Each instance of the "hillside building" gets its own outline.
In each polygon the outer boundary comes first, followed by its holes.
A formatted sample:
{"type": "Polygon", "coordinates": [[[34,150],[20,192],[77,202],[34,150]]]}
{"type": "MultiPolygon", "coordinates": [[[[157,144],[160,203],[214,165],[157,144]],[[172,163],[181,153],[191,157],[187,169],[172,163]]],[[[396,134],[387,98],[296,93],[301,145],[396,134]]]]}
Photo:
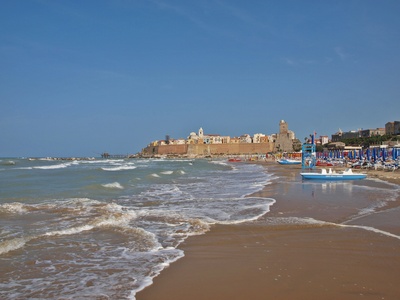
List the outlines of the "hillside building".
{"type": "Polygon", "coordinates": [[[396,121],[392,122],[389,122],[385,124],[385,133],[388,135],[399,135],[400,133],[400,121],[396,121]]]}
{"type": "Polygon", "coordinates": [[[365,137],[380,136],[385,135],[386,130],[384,129],[386,128],[378,128],[374,129],[370,129],[360,130],[360,137],[365,137]]]}

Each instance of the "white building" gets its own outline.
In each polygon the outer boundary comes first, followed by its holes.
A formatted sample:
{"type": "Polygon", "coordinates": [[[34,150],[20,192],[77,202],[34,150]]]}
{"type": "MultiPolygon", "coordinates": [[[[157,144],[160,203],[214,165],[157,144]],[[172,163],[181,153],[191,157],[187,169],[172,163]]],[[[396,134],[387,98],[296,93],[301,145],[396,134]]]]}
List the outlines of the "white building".
{"type": "Polygon", "coordinates": [[[253,139],[253,143],[261,143],[261,139],[266,136],[265,134],[257,133],[255,135],[254,133],[253,139]]]}

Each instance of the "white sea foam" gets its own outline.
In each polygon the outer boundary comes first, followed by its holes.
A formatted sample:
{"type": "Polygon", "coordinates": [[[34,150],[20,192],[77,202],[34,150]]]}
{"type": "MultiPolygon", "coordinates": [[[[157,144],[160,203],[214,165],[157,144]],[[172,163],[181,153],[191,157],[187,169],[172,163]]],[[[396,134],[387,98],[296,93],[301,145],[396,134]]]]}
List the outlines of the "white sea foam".
{"type": "Polygon", "coordinates": [[[62,230],[58,230],[45,233],[44,236],[54,236],[59,235],[57,236],[67,235],[71,235],[79,233],[84,231],[88,231],[93,229],[95,227],[92,225],[85,225],[81,226],[69,228],[62,230]]]}
{"type": "Polygon", "coordinates": [[[0,160],[0,165],[9,166],[11,166],[16,165],[15,161],[9,160],[6,161],[0,160]]]}
{"type": "Polygon", "coordinates": [[[63,163],[61,164],[54,165],[42,166],[35,166],[32,168],[37,169],[41,169],[45,170],[50,169],[60,169],[65,168],[71,165],[73,163],[63,163]]]}
{"type": "Polygon", "coordinates": [[[124,160],[122,159],[111,159],[109,160],[82,160],[76,161],[80,164],[113,164],[120,164],[124,162],[124,160]]]}
{"type": "Polygon", "coordinates": [[[390,237],[395,238],[400,240],[400,236],[398,235],[393,234],[389,232],[378,229],[373,227],[357,225],[349,225],[339,224],[340,227],[344,227],[357,228],[369,231],[380,234],[390,237]]]}
{"type": "Polygon", "coordinates": [[[168,175],[173,174],[173,171],[164,171],[160,172],[161,174],[168,175]]]}
{"type": "Polygon", "coordinates": [[[210,161],[210,163],[224,166],[229,166],[229,164],[224,160],[216,160],[214,161],[210,161]]]}
{"type": "Polygon", "coordinates": [[[127,226],[130,221],[138,215],[132,211],[123,211],[122,207],[116,204],[109,204],[105,206],[104,205],[103,210],[108,212],[103,215],[92,220],[87,224],[81,226],[77,226],[61,230],[57,230],[45,233],[44,236],[51,236],[60,235],[58,236],[67,235],[71,235],[79,233],[85,231],[89,231],[95,228],[104,227],[122,227],[127,226]]]}
{"type": "Polygon", "coordinates": [[[168,267],[173,263],[180,259],[180,258],[184,257],[184,253],[182,250],[176,249],[163,249],[159,251],[162,252],[173,251],[175,255],[168,255],[169,259],[165,260],[164,262],[159,264],[158,267],[153,270],[153,274],[151,276],[147,276],[140,281],[141,283],[136,289],[132,291],[129,297],[130,299],[135,300],[136,298],[136,294],[141,291],[145,288],[149,286],[153,283],[153,279],[159,275],[164,269],[168,267]]]}
{"type": "Polygon", "coordinates": [[[27,210],[24,204],[16,202],[12,203],[7,203],[0,205],[0,212],[2,211],[8,213],[13,213],[22,214],[27,212],[27,210]]]}
{"type": "Polygon", "coordinates": [[[121,184],[117,182],[112,182],[114,183],[102,184],[102,186],[106,188],[117,189],[122,189],[124,188],[121,184]]]}
{"type": "Polygon", "coordinates": [[[16,238],[9,240],[7,240],[0,242],[0,255],[4,254],[11,251],[16,250],[23,247],[30,239],[29,239],[22,237],[20,238],[16,238]]]}
{"type": "Polygon", "coordinates": [[[150,176],[158,178],[159,177],[160,177],[158,174],[154,173],[150,175],[150,176]]]}
{"type": "Polygon", "coordinates": [[[101,169],[105,171],[119,171],[132,170],[138,168],[135,166],[130,166],[125,165],[125,166],[109,167],[102,167],[101,169]]]}
{"type": "MultiPolygon", "coordinates": [[[[102,209],[102,215],[94,218],[87,224],[67,228],[59,230],[55,230],[28,237],[21,237],[5,240],[0,243],[0,255],[24,247],[26,243],[32,240],[45,237],[59,236],[72,235],[102,227],[111,227],[133,229],[129,226],[129,222],[133,219],[137,217],[137,214],[133,211],[114,203],[110,203],[98,207],[99,213],[102,209]]],[[[73,199],[81,204],[85,203],[84,199],[73,199]]],[[[102,203],[96,201],[88,201],[93,204],[97,205],[102,203]]],[[[21,207],[17,202],[11,210],[15,211],[15,207],[21,207]]],[[[156,241],[153,234],[149,233],[152,238],[156,241]]],[[[42,211],[46,205],[42,205],[41,207],[42,211]]],[[[140,229],[143,235],[145,230],[140,229]]],[[[47,209],[52,208],[49,204],[47,209]]],[[[54,207],[59,207],[55,204],[53,204],[54,207]]],[[[5,206],[8,207],[13,207],[13,206],[5,206]]],[[[88,209],[90,209],[89,205],[88,209]]]]}
{"type": "Polygon", "coordinates": [[[306,218],[294,217],[276,217],[272,218],[266,218],[268,224],[273,225],[314,225],[319,226],[328,225],[332,226],[332,224],[336,225],[337,227],[337,224],[327,222],[305,217],[306,218]]]}
{"type": "Polygon", "coordinates": [[[339,223],[328,222],[311,218],[303,218],[293,217],[285,218],[267,218],[268,223],[278,225],[307,225],[326,226],[330,226],[346,228],[355,228],[369,231],[387,236],[393,238],[400,239],[400,236],[395,234],[372,227],[368,226],[358,225],[349,225],[344,223],[338,224],[339,223]]]}

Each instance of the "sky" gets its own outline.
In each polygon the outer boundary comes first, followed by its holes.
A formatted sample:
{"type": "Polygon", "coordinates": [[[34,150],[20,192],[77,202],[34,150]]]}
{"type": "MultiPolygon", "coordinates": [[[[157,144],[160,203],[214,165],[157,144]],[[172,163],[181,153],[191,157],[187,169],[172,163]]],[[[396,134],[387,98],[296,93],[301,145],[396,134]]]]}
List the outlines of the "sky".
{"type": "Polygon", "coordinates": [[[282,118],[301,141],[312,132],[330,137],[340,129],[344,131],[383,127],[388,121],[400,121],[400,0],[305,0],[301,1],[235,0],[84,0],[23,0],[1,0],[0,5],[0,157],[97,156],[104,151],[114,154],[135,154],[152,141],[165,139],[166,134],[175,139],[185,138],[202,127],[205,134],[217,134],[233,136],[277,133],[282,118]]]}

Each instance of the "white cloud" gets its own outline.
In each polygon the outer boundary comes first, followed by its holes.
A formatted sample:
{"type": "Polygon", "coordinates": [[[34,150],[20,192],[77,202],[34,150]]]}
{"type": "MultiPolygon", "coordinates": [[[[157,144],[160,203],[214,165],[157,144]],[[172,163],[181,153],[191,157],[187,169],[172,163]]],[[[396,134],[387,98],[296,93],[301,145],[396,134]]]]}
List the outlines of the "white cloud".
{"type": "Polygon", "coordinates": [[[292,66],[309,65],[316,64],[319,62],[315,60],[295,59],[290,58],[286,57],[287,58],[283,58],[283,59],[287,65],[292,66]]]}
{"type": "Polygon", "coordinates": [[[346,53],[342,47],[341,47],[338,46],[334,48],[335,53],[339,56],[341,60],[344,60],[349,56],[348,53],[346,53]]]}

